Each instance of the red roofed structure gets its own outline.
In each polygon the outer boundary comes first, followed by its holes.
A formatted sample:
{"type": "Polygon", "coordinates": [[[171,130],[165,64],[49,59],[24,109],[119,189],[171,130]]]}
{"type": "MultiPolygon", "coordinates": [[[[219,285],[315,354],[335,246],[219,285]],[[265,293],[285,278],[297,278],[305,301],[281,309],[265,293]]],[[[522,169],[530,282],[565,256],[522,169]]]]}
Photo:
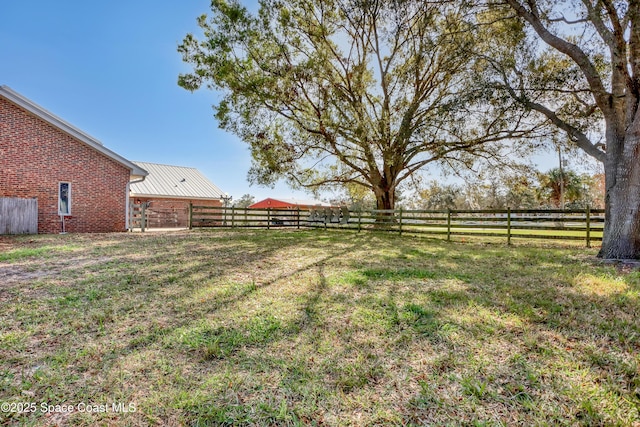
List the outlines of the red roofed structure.
{"type": "Polygon", "coordinates": [[[275,209],[308,209],[318,207],[331,207],[331,204],[315,200],[282,199],[267,198],[249,206],[250,209],[266,209],[270,208],[275,209]]]}

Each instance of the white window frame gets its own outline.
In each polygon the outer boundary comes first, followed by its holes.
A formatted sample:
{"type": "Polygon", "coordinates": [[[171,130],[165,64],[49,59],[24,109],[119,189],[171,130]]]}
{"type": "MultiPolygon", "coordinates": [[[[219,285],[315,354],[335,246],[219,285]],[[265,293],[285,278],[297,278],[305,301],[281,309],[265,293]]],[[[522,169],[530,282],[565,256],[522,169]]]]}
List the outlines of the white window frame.
{"type": "Polygon", "coordinates": [[[58,183],[58,214],[61,216],[70,216],[72,211],[71,209],[72,201],[72,185],[70,182],[62,181],[58,183]],[[61,194],[61,189],[63,184],[66,184],[68,189],[67,200],[67,212],[63,212],[61,209],[62,205],[61,194]]]}

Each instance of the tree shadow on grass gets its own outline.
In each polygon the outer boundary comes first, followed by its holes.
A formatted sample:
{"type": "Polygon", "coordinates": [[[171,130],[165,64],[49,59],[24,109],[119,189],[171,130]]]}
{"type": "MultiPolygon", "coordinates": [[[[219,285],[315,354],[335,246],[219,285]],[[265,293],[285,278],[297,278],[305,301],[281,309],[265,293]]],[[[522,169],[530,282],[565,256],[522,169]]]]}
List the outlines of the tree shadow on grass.
{"type": "MultiPolygon", "coordinates": [[[[354,409],[343,402],[358,401],[357,410],[366,415],[369,423],[423,424],[490,422],[581,424],[625,423],[634,417],[634,388],[638,388],[637,356],[637,282],[626,280],[627,290],[613,291],[605,296],[584,293],[575,287],[583,265],[578,261],[536,255],[535,250],[490,249],[482,253],[444,244],[436,249],[402,249],[399,256],[373,256],[355,261],[341,278],[325,273],[335,259],[330,256],[300,268],[304,271],[316,268],[317,282],[298,303],[298,316],[282,319],[264,312],[232,326],[204,331],[196,354],[205,370],[207,363],[226,370],[238,365],[267,376],[231,388],[245,400],[239,405],[205,392],[199,400],[178,402],[187,422],[263,422],[274,424],[327,420],[327,404],[336,423],[340,416],[352,417],[354,409]],[[411,392],[400,392],[390,385],[399,382],[411,392]],[[282,378],[274,383],[267,379],[273,375],[282,378]],[[264,394],[263,387],[272,388],[273,394],[264,394]],[[213,343],[210,351],[204,342],[213,343]]],[[[248,294],[226,303],[240,307],[248,294]]],[[[391,240],[387,250],[399,252],[391,240]]],[[[289,279],[295,275],[286,274],[276,280],[289,279]]],[[[380,238],[368,250],[378,249],[380,238]]]]}
{"type": "MultiPolygon", "coordinates": [[[[331,395],[364,396],[384,390],[396,375],[407,375],[401,364],[415,364],[411,351],[430,348],[425,354],[433,359],[422,369],[413,372],[404,385],[418,390],[408,397],[389,391],[389,400],[398,399],[404,409],[394,416],[383,401],[374,401],[360,407],[375,422],[414,424],[468,421],[517,420],[522,423],[552,421],[559,425],[600,423],[616,418],[583,395],[574,395],[561,378],[554,378],[554,369],[563,369],[569,383],[574,381],[575,368],[564,366],[577,360],[562,347],[572,340],[593,349],[576,359],[587,367],[593,363],[599,343],[579,334],[573,334],[575,317],[564,318],[566,310],[604,304],[608,298],[596,301],[570,293],[571,284],[563,274],[556,274],[558,267],[554,260],[545,260],[539,267],[525,259],[511,259],[502,249],[488,255],[498,258],[481,272],[470,267],[479,257],[475,254],[456,253],[454,257],[435,257],[426,266],[408,262],[393,263],[392,257],[386,257],[384,267],[373,259],[369,262],[358,261],[344,280],[338,281],[341,290],[336,293],[334,278],[326,278],[324,263],[317,263],[317,284],[300,304],[299,318],[285,321],[263,315],[233,326],[207,332],[214,343],[212,360],[225,366],[236,364],[283,375],[275,396],[265,397],[260,391],[260,383],[245,386],[240,392],[248,401],[240,406],[219,400],[212,419],[205,402],[212,397],[204,397],[198,404],[184,406],[186,420],[205,423],[215,420],[259,422],[285,424],[294,420],[322,420],[327,414],[317,406],[327,405],[331,395]],[[311,350],[309,360],[299,353],[273,355],[274,349],[285,347],[287,342],[296,342],[299,347],[311,350]],[[530,275],[534,267],[539,275],[522,283],[510,283],[510,278],[530,275]],[[388,372],[389,352],[395,355],[399,371],[388,372]],[[352,314],[345,312],[348,300],[352,314]],[[458,400],[442,397],[453,394],[458,400]],[[316,402],[311,410],[306,404],[316,402]]],[[[620,397],[624,400],[638,379],[632,365],[600,357],[598,362],[604,370],[594,381],[624,376],[620,397]]],[[[339,403],[332,411],[347,416],[353,415],[339,403]]],[[[207,354],[206,346],[197,354],[207,354]]],[[[411,256],[422,255],[411,249],[411,256]]]]}
{"type": "MultiPolygon", "coordinates": [[[[385,267],[374,266],[361,268],[361,275],[368,279],[365,287],[359,282],[359,287],[377,295],[386,287],[401,284],[404,289],[395,305],[413,313],[419,327],[404,335],[406,344],[425,335],[423,324],[432,344],[445,343],[445,350],[462,349],[477,353],[467,358],[467,364],[479,366],[477,373],[457,366],[463,358],[449,368],[449,375],[464,373],[457,385],[465,401],[484,401],[483,405],[502,407],[506,412],[512,407],[536,422],[546,420],[561,424],[626,423],[638,416],[640,373],[637,355],[640,348],[639,303],[637,278],[627,276],[621,280],[626,284],[606,295],[585,294],[580,288],[580,282],[595,279],[583,276],[584,266],[574,260],[565,260],[563,265],[551,257],[530,261],[498,249],[494,260],[480,256],[490,265],[477,269],[478,255],[472,253],[428,261],[421,266],[407,265],[405,256],[385,267]],[[476,345],[449,339],[453,335],[438,333],[443,325],[449,325],[469,342],[476,341],[476,345]],[[452,279],[463,286],[456,291],[438,289],[438,282],[442,285],[452,279]],[[486,348],[496,348],[483,353],[482,342],[487,342],[486,348]],[[500,369],[505,358],[508,369],[500,369]],[[586,385],[590,391],[579,392],[586,385]],[[497,349],[504,347],[502,355],[497,349]],[[539,410],[556,406],[551,410],[539,410]]],[[[455,413],[455,402],[438,399],[424,389],[416,395],[415,402],[419,402],[406,412],[404,420],[410,423],[438,419],[434,407],[440,414],[455,413]]],[[[492,420],[491,412],[478,411],[476,417],[480,420],[492,420]]]]}
{"type": "MultiPolygon", "coordinates": [[[[100,247],[107,247],[108,257],[92,264],[89,269],[84,265],[62,271],[33,284],[33,286],[47,286],[50,291],[24,305],[16,303],[5,313],[11,321],[3,326],[3,337],[12,330],[22,331],[21,325],[27,321],[36,332],[37,340],[22,339],[2,351],[4,361],[0,369],[12,379],[0,394],[1,398],[19,397],[25,387],[44,401],[45,395],[59,395],[70,401],[84,401],[87,390],[101,390],[100,379],[89,380],[88,388],[72,387],[78,372],[92,372],[95,366],[101,366],[103,371],[110,372],[117,368],[121,358],[135,358],[135,355],[161,345],[174,330],[201,317],[203,310],[186,310],[194,305],[180,303],[197,289],[203,272],[214,266],[217,274],[224,275],[238,267],[238,260],[246,259],[253,264],[271,256],[270,248],[258,248],[259,244],[246,243],[238,236],[221,246],[228,252],[221,257],[217,252],[220,245],[207,246],[212,240],[199,238],[194,244],[190,236],[147,236],[143,239],[125,239],[137,242],[139,246],[133,249],[115,241],[109,235],[106,242],[101,242],[98,235],[94,237],[97,253],[102,253],[100,247]],[[189,264],[176,265],[175,260],[184,247],[181,243],[184,238],[197,251],[188,258],[189,264]],[[62,370],[66,360],[72,360],[73,369],[62,370]],[[168,297],[163,297],[169,288],[174,288],[168,297]]],[[[223,306],[243,301],[258,289],[243,289],[239,294],[223,298],[203,311],[214,312],[223,306]]],[[[237,339],[232,332],[210,331],[205,337],[208,343],[218,340],[220,349],[224,350],[237,339]]],[[[248,343],[260,343],[273,325],[259,320],[251,325],[254,330],[263,329],[247,339],[248,343]]],[[[21,288],[9,289],[6,301],[18,301],[31,285],[22,283],[21,288]]],[[[280,251],[301,244],[298,238],[276,239],[280,251]]],[[[214,355],[216,350],[211,344],[208,355],[214,355]]],[[[263,283],[266,288],[279,278],[263,283]]]]}
{"type": "MultiPolygon", "coordinates": [[[[222,245],[215,245],[215,234],[182,244],[178,238],[148,239],[137,259],[130,260],[126,248],[110,246],[111,260],[82,271],[51,300],[39,301],[45,309],[62,311],[49,319],[55,324],[63,319],[71,324],[59,324],[62,336],[45,335],[41,344],[52,346],[38,360],[44,367],[31,390],[38,399],[51,394],[71,400],[125,389],[108,383],[141,363],[142,367],[127,379],[140,390],[164,384],[165,389],[146,399],[169,403],[153,414],[141,409],[137,421],[178,419],[185,424],[268,424],[273,425],[354,422],[358,412],[366,424],[434,424],[486,422],[525,424],[623,424],[633,416],[634,388],[638,388],[638,276],[627,275],[604,296],[595,291],[614,270],[597,267],[592,275],[579,260],[537,255],[535,249],[481,248],[426,241],[407,241],[380,237],[345,239],[304,232],[273,241],[266,234],[248,242],[234,234],[222,245]],[[282,292],[279,286],[304,276],[306,281],[299,293],[287,290],[289,312],[268,304],[244,315],[234,316],[262,299],[282,292]],[[270,273],[258,283],[216,281],[234,275],[240,263],[252,266],[263,264],[270,273]],[[299,255],[296,266],[276,271],[273,256],[278,250],[299,255]],[[193,296],[205,286],[213,286],[212,294],[203,301],[193,296]],[[186,262],[176,263],[174,258],[187,248],[193,252],[186,262]],[[76,375],[83,372],[88,376],[81,388],[76,375]],[[97,367],[107,374],[103,379],[92,370],[97,367]],[[308,259],[298,254],[313,248],[308,259]],[[168,367],[158,364],[168,357],[168,367]]],[[[21,388],[12,386],[3,393],[20,395],[21,388]]]]}

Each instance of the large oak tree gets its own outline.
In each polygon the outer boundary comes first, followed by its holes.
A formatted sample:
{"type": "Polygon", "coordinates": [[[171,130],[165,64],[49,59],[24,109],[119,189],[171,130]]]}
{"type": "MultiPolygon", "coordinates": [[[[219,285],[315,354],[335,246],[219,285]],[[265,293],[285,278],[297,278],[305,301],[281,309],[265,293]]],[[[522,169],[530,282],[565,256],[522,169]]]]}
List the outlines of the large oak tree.
{"type": "Polygon", "coordinates": [[[496,89],[505,89],[510,96],[526,108],[534,111],[565,134],[570,143],[604,164],[606,221],[600,257],[611,259],[640,258],[640,0],[499,0],[488,2],[492,10],[484,16],[484,23],[492,23],[496,38],[506,37],[519,44],[518,49],[511,49],[512,55],[492,55],[486,62],[498,77],[496,89]],[[514,18],[525,26],[521,28],[507,22],[514,22],[514,18]],[[604,132],[592,132],[600,123],[604,132]],[[542,45],[536,45],[536,40],[543,41],[542,45]]]}
{"type": "Polygon", "coordinates": [[[193,72],[179,76],[179,85],[191,91],[205,85],[221,93],[221,99],[214,107],[221,127],[235,133],[250,146],[253,159],[250,180],[266,185],[282,177],[297,187],[316,188],[329,185],[359,185],[374,191],[378,209],[394,209],[397,186],[420,169],[434,162],[471,164],[479,155],[486,158],[498,155],[496,141],[524,135],[522,130],[526,115],[514,116],[515,108],[508,102],[488,103],[477,109],[478,101],[487,94],[470,90],[475,78],[466,53],[476,40],[471,26],[467,26],[461,5],[413,0],[261,0],[258,14],[252,14],[235,0],[213,0],[211,17],[203,15],[198,22],[205,36],[201,40],[189,33],[179,47],[185,61],[193,65],[193,72]]]}

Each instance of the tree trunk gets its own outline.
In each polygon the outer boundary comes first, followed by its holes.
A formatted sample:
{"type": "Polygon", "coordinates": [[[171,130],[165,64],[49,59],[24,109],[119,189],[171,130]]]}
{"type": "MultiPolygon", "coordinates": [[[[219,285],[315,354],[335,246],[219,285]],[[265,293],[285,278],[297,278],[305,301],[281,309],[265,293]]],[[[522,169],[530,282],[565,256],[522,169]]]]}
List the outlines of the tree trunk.
{"type": "Polygon", "coordinates": [[[637,117],[624,134],[624,144],[607,141],[607,158],[605,162],[605,225],[602,246],[598,256],[605,259],[633,259],[640,258],[640,117],[637,117]],[[621,151],[609,150],[610,147],[621,147],[621,151]]]}
{"type": "MultiPolygon", "coordinates": [[[[374,191],[376,198],[376,210],[393,210],[395,207],[395,188],[385,188],[375,187],[374,191]]],[[[386,227],[395,222],[395,218],[393,212],[385,212],[376,214],[376,223],[378,227],[386,227]]]]}
{"type": "Polygon", "coordinates": [[[375,187],[374,191],[376,199],[376,209],[381,210],[391,210],[395,209],[395,188],[383,188],[375,187]]]}

